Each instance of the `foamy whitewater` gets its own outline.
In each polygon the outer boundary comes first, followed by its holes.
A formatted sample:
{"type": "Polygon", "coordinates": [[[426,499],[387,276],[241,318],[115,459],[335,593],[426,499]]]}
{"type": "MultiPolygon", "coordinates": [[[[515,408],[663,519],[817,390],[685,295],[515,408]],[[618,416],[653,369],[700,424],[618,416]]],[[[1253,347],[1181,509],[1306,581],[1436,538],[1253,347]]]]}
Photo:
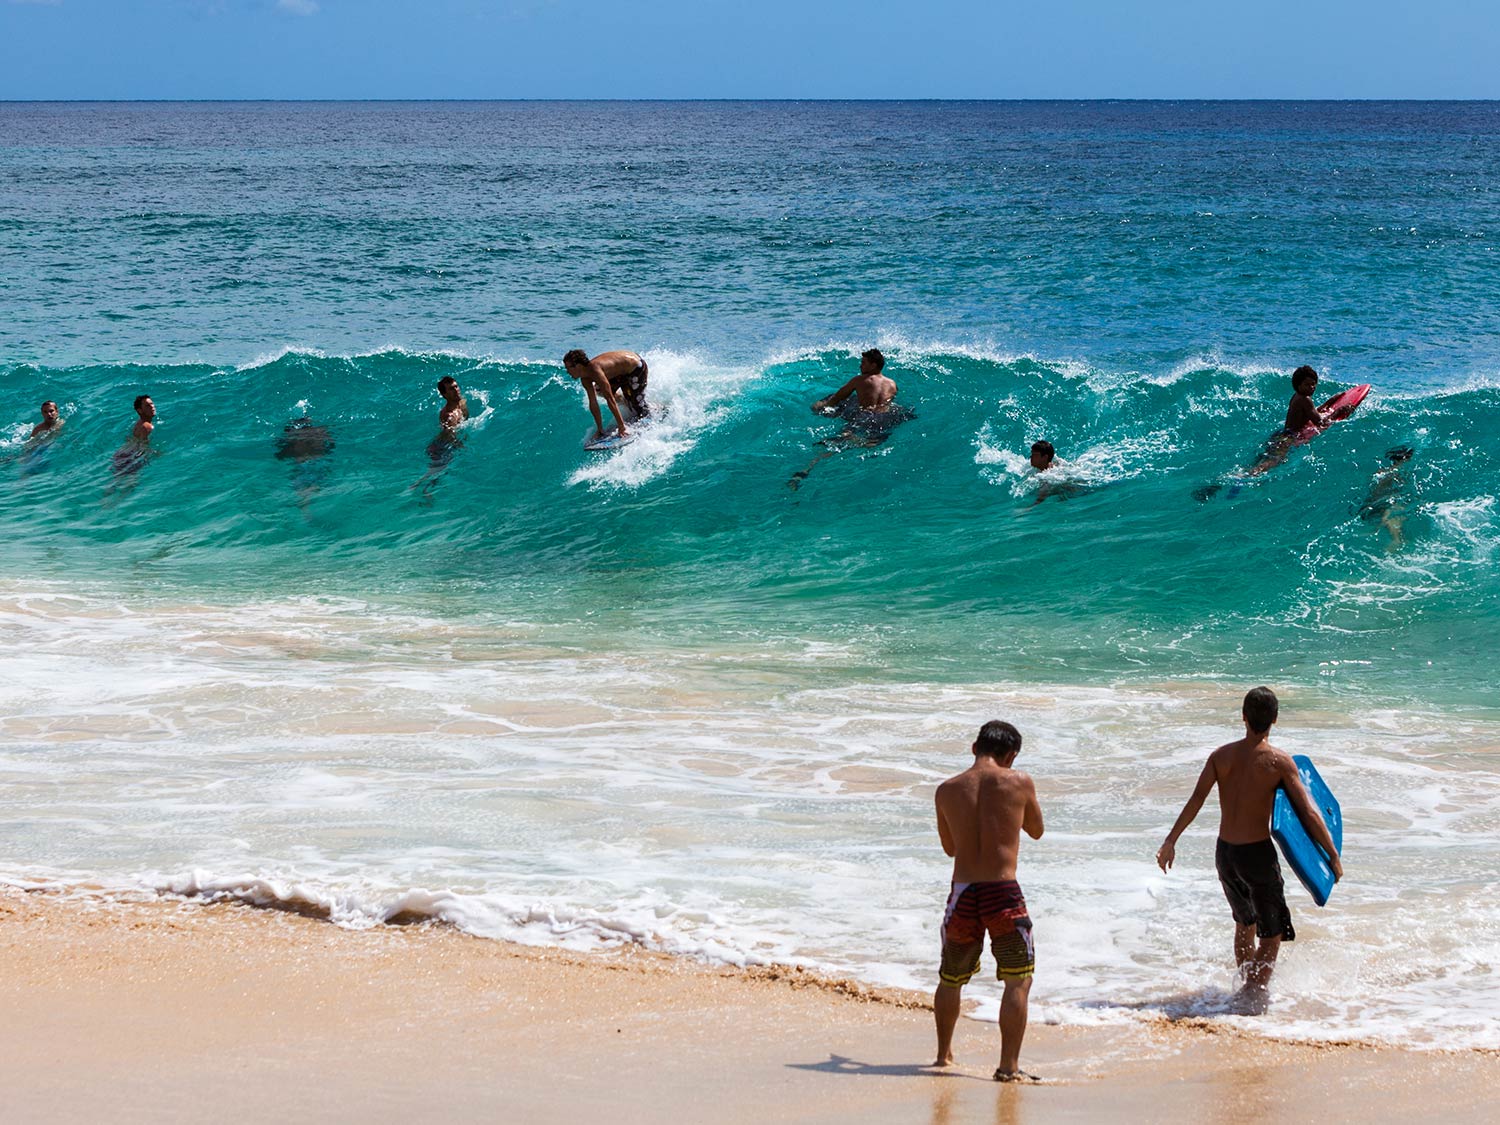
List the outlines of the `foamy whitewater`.
{"type": "MultiPolygon", "coordinates": [[[[1033,1018],[1090,1023],[1201,1015],[1272,1037],[1500,1049],[1500,733],[1493,637],[1500,614],[1500,433],[1497,114],[1492,106],[0,106],[0,215],[11,263],[0,282],[0,565],[0,881],[92,893],[162,892],[313,909],[348,927],[434,918],[488,937],[593,950],[628,943],[729,964],[792,962],[876,983],[931,988],[948,873],[932,820],[933,785],[963,767],[979,723],[1000,716],[1020,726],[1049,827],[1020,860],[1039,947],[1033,1018]],[[1322,910],[1287,875],[1298,938],[1283,951],[1268,1016],[1229,1016],[1231,920],[1213,870],[1214,809],[1204,811],[1164,876],[1151,860],[1211,748],[1235,736],[1243,690],[1266,681],[1283,696],[1277,744],[1312,757],[1344,806],[1346,878],[1322,910]],[[581,451],[591,423],[557,357],[570,346],[639,348],[650,362],[654,417],[633,445],[603,457],[581,451]],[[841,425],[807,409],[846,378],[876,342],[914,415],[880,445],[817,459],[841,425]],[[1289,369],[1306,360],[1323,370],[1326,390],[1375,383],[1361,410],[1260,477],[1243,473],[1286,409],[1289,369]],[[124,474],[115,461],[141,392],[159,408],[152,456],[124,474]],[[474,415],[435,457],[438,378],[459,379],[474,415]],[[328,431],[332,448],[304,462],[274,456],[286,424],[305,416],[328,431]],[[59,402],[65,429],[41,444],[27,438],[43,397],[59,402]],[[1060,474],[1043,482],[1025,460],[1039,437],[1058,445],[1060,474]],[[1395,483],[1385,477],[1394,446],[1415,451],[1395,483]]],[[[990,1019],[998,987],[972,985],[990,1019]]]]}

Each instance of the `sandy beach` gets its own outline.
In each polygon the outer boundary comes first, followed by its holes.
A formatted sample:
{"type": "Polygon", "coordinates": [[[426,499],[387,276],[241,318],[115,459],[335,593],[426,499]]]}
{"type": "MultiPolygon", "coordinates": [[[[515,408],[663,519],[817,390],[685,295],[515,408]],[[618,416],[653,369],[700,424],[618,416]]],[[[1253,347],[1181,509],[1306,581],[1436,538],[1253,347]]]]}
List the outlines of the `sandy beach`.
{"type": "Polygon", "coordinates": [[[578,1121],[580,1113],[616,1122],[750,1121],[987,1122],[1129,1120],[1238,1122],[1271,1118],[1393,1121],[1439,1110],[1447,1121],[1486,1119],[1500,1060],[1489,1054],[1276,1043],[1205,1025],[1153,1023],[1122,1029],[1032,1026],[1023,1061],[1049,1081],[1033,1087],[1000,1086],[988,1079],[999,1044],[993,1027],[966,1019],[957,1032],[958,1067],[931,1071],[932,1031],[926,996],[867,989],[786,969],[733,970],[637,951],[585,956],[470,937],[444,925],[392,926],[353,932],[314,918],[235,905],[158,900],[127,902],[6,889],[0,892],[0,994],[8,1017],[0,1026],[0,1089],[8,1122],[270,1120],[578,1121]]]}

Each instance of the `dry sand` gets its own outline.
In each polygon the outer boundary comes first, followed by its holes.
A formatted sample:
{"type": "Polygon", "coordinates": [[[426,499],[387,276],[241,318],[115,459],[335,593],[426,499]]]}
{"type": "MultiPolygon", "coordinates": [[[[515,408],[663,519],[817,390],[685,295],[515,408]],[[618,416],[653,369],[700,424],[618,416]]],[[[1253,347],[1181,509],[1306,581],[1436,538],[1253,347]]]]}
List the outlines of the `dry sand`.
{"type": "Polygon", "coordinates": [[[11,1122],[255,1121],[630,1122],[981,1122],[1132,1121],[1179,1122],[1325,1121],[1494,1120],[1495,1055],[1279,1044],[1206,1025],[1145,1024],[1125,1029],[1031,1028],[1022,1063],[1050,1080],[1039,1087],[1002,1086],[988,1079],[999,1047],[994,1026],[962,1020],[956,1042],[960,1065],[944,1073],[927,1070],[934,1046],[926,997],[864,990],[786,970],[730,971],[640,952],[584,956],[478,939],[432,924],[351,932],[315,919],[239,906],[154,901],[129,903],[0,889],[0,1121],[11,1122]]]}

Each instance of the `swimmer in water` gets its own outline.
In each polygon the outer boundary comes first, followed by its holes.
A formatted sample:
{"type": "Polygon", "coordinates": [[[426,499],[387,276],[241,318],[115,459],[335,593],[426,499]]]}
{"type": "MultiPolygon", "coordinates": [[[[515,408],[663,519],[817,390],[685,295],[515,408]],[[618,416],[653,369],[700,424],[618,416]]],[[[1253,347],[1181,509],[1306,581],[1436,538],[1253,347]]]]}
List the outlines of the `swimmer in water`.
{"type": "Polygon", "coordinates": [[[882,374],[886,359],[880,351],[872,348],[861,354],[860,373],[834,393],[812,404],[812,412],[826,416],[843,415],[847,422],[840,433],[822,441],[825,451],[813,459],[805,469],[793,474],[788,483],[789,488],[797,490],[816,464],[848,448],[873,449],[887,440],[895,427],[913,416],[912,412],[894,402],[898,390],[897,383],[882,374]],[[858,405],[852,408],[844,404],[853,395],[858,405]]]}
{"type": "Polygon", "coordinates": [[[1413,450],[1405,445],[1390,450],[1384,455],[1389,464],[1376,473],[1358,514],[1363,521],[1372,522],[1379,521],[1392,538],[1386,549],[1393,552],[1404,546],[1404,522],[1412,501],[1411,483],[1404,468],[1413,456],[1413,450]]]}
{"type": "Polygon", "coordinates": [[[619,406],[621,397],[630,407],[636,421],[649,416],[649,406],[645,397],[649,372],[646,361],[636,352],[619,350],[602,353],[591,359],[582,349],[572,349],[563,356],[563,365],[569,376],[582,384],[587,394],[588,405],[596,424],[595,439],[604,438],[604,426],[598,400],[601,395],[616,420],[618,437],[628,436],[626,420],[619,406]]]}
{"type": "Polygon", "coordinates": [[[425,506],[433,503],[433,493],[438,481],[463,443],[458,430],[470,417],[469,407],[457,381],[453,376],[445,376],[436,384],[443,401],[439,414],[440,430],[425,449],[429,459],[429,466],[426,472],[412,487],[421,492],[421,503],[425,506]]]}
{"type": "Polygon", "coordinates": [[[110,490],[133,488],[136,475],[151,456],[150,442],[155,427],[156,411],[153,401],[149,395],[142,394],[136,397],[133,404],[137,419],[125,444],[113,454],[112,465],[115,481],[110,490]]]}
{"type": "Polygon", "coordinates": [[[814,413],[829,415],[836,413],[841,404],[852,395],[856,395],[860,411],[884,412],[890,408],[898,392],[897,384],[882,374],[886,359],[879,350],[873,348],[862,353],[859,374],[850,380],[834,393],[814,403],[812,409],[814,413]]]}
{"type": "Polygon", "coordinates": [[[36,424],[29,435],[30,439],[36,439],[50,435],[55,435],[62,427],[64,423],[60,416],[57,404],[50,399],[41,404],[41,421],[36,424]]]}
{"type": "MultiPolygon", "coordinates": [[[[1049,474],[1053,477],[1060,477],[1054,446],[1049,441],[1039,440],[1030,447],[1029,464],[1039,474],[1049,474]]],[[[1061,500],[1077,495],[1082,489],[1078,485],[1062,479],[1052,480],[1044,477],[1038,487],[1035,504],[1039,504],[1049,497],[1056,496],[1061,500]]]]}
{"type": "Polygon", "coordinates": [[[442,430],[450,433],[458,428],[461,423],[469,419],[470,413],[467,402],[456,379],[450,375],[439,380],[437,388],[444,401],[443,405],[440,409],[439,421],[442,430]]]}
{"type": "Polygon", "coordinates": [[[333,450],[335,443],[327,427],[317,424],[309,416],[303,416],[288,423],[276,441],[276,459],[293,461],[292,481],[297,493],[298,504],[305,512],[312,498],[321,487],[327,475],[328,464],[320,460],[333,450]]]}

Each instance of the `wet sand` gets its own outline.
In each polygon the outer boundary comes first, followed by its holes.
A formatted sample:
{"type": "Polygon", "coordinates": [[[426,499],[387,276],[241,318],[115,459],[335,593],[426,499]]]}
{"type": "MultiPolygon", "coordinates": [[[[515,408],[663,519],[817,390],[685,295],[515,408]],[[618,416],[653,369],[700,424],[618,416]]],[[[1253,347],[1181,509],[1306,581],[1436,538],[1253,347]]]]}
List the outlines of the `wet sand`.
{"type": "Polygon", "coordinates": [[[1274,1043],[1206,1023],[1146,1023],[1121,1029],[1032,1026],[1022,1064],[1050,1080],[1039,1087],[1000,1086],[989,1079],[999,1048],[994,1026],[963,1020],[956,1041],[959,1066],[932,1072],[932,1018],[924,995],[874,991],[789,970],[720,969],[639,951],[585,955],[477,939],[440,925],[390,926],[354,933],[317,919],[229,904],[110,901],[0,888],[0,1102],[5,1122],[184,1121],[317,1121],[736,1122],[1029,1122],[1084,1121],[1241,1122],[1274,1118],[1379,1121],[1439,1115],[1446,1121],[1489,1120],[1500,1056],[1274,1043]]]}

